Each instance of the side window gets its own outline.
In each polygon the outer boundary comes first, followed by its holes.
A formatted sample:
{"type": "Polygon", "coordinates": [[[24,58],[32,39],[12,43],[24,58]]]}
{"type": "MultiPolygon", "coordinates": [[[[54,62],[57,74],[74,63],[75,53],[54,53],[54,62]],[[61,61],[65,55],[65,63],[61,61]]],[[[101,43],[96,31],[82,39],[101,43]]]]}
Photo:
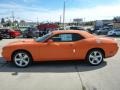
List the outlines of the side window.
{"type": "Polygon", "coordinates": [[[59,33],[58,35],[53,36],[51,39],[55,42],[60,42],[61,40],[59,33]]]}
{"type": "Polygon", "coordinates": [[[72,41],[72,34],[59,34],[54,36],[51,38],[54,42],[68,42],[72,41]]]}
{"type": "Polygon", "coordinates": [[[73,35],[72,33],[72,41],[76,41],[84,39],[84,37],[78,34],[74,33],[73,35]]]}
{"type": "Polygon", "coordinates": [[[72,34],[61,34],[60,37],[61,37],[61,41],[66,42],[64,41],[68,42],[72,41],[72,34]]]}
{"type": "Polygon", "coordinates": [[[60,34],[56,35],[51,38],[54,42],[68,42],[77,41],[83,39],[83,37],[78,34],[72,33],[69,34],[69,33],[65,34],[60,34]]]}

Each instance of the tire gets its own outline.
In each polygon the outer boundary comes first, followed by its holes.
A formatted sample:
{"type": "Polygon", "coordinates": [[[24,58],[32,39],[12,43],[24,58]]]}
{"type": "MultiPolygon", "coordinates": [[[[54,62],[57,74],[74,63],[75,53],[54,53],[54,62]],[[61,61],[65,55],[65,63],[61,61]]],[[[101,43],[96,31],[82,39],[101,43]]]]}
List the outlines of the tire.
{"type": "Polygon", "coordinates": [[[104,56],[103,55],[102,51],[95,49],[96,50],[91,50],[87,55],[87,61],[90,65],[95,66],[96,66],[102,63],[103,61],[104,56]]]}
{"type": "Polygon", "coordinates": [[[11,39],[11,36],[9,34],[4,37],[7,39],[11,39]]]}
{"type": "Polygon", "coordinates": [[[0,37],[0,40],[2,40],[2,37],[0,37]]]}
{"type": "Polygon", "coordinates": [[[18,51],[14,53],[12,57],[12,58],[14,65],[18,66],[16,67],[24,68],[29,66],[29,64],[30,66],[32,62],[32,58],[30,54],[24,51],[18,51]]]}
{"type": "Polygon", "coordinates": [[[116,37],[114,36],[116,36],[115,32],[112,36],[116,37]]]}
{"type": "Polygon", "coordinates": [[[11,36],[11,38],[15,38],[15,36],[11,36]]]}
{"type": "Polygon", "coordinates": [[[100,31],[99,33],[96,34],[99,35],[100,35],[100,31]]]}
{"type": "Polygon", "coordinates": [[[28,36],[24,35],[23,34],[23,38],[26,38],[28,36]]]}

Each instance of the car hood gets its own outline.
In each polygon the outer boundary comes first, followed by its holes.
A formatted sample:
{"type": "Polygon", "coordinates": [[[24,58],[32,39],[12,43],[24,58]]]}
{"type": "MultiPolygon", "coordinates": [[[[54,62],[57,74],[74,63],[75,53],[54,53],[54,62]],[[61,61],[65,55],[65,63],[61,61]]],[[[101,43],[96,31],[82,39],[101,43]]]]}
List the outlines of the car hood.
{"type": "Polygon", "coordinates": [[[24,40],[20,40],[12,42],[8,44],[8,45],[12,46],[10,45],[15,45],[26,44],[30,44],[35,43],[35,40],[33,39],[22,39],[24,40]]]}

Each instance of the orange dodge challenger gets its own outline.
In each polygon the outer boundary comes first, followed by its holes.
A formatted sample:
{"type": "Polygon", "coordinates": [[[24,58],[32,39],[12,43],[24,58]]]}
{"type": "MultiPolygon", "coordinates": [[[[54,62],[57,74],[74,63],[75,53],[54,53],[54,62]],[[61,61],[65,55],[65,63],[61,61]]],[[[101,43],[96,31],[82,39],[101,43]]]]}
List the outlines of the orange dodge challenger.
{"type": "Polygon", "coordinates": [[[63,30],[61,31],[54,31],[36,39],[31,39],[18,41],[10,43],[7,46],[3,47],[3,51],[2,54],[6,61],[12,61],[16,66],[21,67],[25,67],[29,65],[34,61],[50,61],[67,60],[86,60],[89,64],[94,65],[98,65],[102,63],[104,58],[112,57],[113,56],[117,53],[118,49],[118,45],[116,41],[117,40],[106,38],[98,37],[88,33],[89,32],[74,30],[63,30]]]}

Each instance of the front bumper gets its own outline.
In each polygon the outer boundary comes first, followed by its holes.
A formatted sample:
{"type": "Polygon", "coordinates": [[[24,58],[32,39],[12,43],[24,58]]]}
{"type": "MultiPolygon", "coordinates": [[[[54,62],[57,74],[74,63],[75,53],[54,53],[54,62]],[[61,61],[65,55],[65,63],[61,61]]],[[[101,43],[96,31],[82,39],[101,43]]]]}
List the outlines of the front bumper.
{"type": "Polygon", "coordinates": [[[6,50],[5,47],[2,49],[2,55],[6,62],[7,61],[11,61],[11,59],[10,50],[6,50]]]}

